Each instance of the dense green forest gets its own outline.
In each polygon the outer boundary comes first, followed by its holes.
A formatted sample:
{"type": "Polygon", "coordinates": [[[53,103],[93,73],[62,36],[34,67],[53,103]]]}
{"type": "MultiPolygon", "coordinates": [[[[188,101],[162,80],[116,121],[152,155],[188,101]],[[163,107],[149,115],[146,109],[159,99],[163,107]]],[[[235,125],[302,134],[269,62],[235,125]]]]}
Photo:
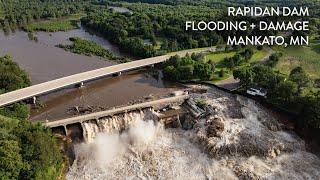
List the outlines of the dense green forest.
{"type": "MultiPolygon", "coordinates": [[[[217,4],[217,1],[190,1],[186,0],[178,1],[147,1],[126,1],[129,2],[148,2],[146,3],[126,3],[117,1],[100,3],[101,7],[99,9],[92,8],[88,13],[88,16],[81,19],[82,25],[100,32],[104,37],[117,44],[123,49],[139,57],[147,57],[159,55],[169,52],[187,49],[206,47],[224,43],[230,35],[239,37],[244,36],[259,35],[263,36],[276,35],[281,32],[271,31],[260,31],[257,29],[253,30],[241,31],[232,30],[228,31],[185,31],[185,21],[192,20],[196,22],[203,21],[207,22],[217,20],[226,22],[229,21],[242,21],[255,22],[266,18],[248,17],[230,17],[226,16],[227,5],[241,4],[243,2],[223,1],[217,4]],[[131,12],[124,13],[120,13],[113,10],[102,8],[104,6],[113,5],[122,6],[131,10],[131,12]]],[[[318,17],[318,11],[314,11],[320,4],[313,1],[308,1],[312,17],[306,17],[310,22],[310,32],[292,32],[294,36],[298,35],[319,34],[319,30],[320,22],[314,17],[318,17]]],[[[272,17],[265,20],[274,21],[294,20],[291,17],[272,17]]],[[[250,1],[251,5],[256,4],[266,5],[267,2],[257,1],[250,1]]],[[[276,5],[283,4],[282,0],[269,3],[276,5]]],[[[290,6],[295,3],[286,3],[286,6],[290,6]]],[[[297,3],[305,7],[301,2],[297,3]]]]}
{"type": "Polygon", "coordinates": [[[43,128],[43,126],[39,124],[32,124],[24,120],[10,119],[0,115],[0,179],[62,179],[64,168],[64,159],[60,151],[55,139],[50,131],[43,128]]]}
{"type": "Polygon", "coordinates": [[[200,5],[218,7],[219,5],[223,6],[227,6],[248,5],[265,5],[294,6],[301,5],[308,6],[312,7],[310,6],[318,5],[316,0],[195,0],[145,0],[110,0],[110,2],[119,2],[124,1],[134,3],[138,2],[145,3],[156,4],[177,5],[200,5]]]}
{"type": "Polygon", "coordinates": [[[62,179],[64,168],[64,160],[61,154],[55,139],[50,131],[46,129],[40,124],[32,124],[24,120],[10,119],[0,115],[0,179],[47,179],[49,180],[62,179]]]}
{"type": "MultiPolygon", "coordinates": [[[[0,108],[0,179],[56,179],[61,178],[64,166],[64,160],[55,139],[50,131],[39,124],[32,124],[26,120],[30,111],[25,103],[15,103],[15,104],[5,107],[0,108]]],[[[30,84],[30,80],[26,72],[20,69],[18,65],[14,62],[10,56],[0,57],[0,93],[8,92],[29,86],[30,84]]]]}
{"type": "Polygon", "coordinates": [[[95,10],[88,12],[87,16],[81,19],[82,24],[87,27],[98,31],[111,41],[119,45],[122,49],[140,57],[149,57],[164,54],[168,52],[201,47],[205,47],[217,44],[220,38],[216,33],[204,32],[184,32],[184,23],[186,19],[199,18],[199,13],[201,10],[201,18],[213,19],[219,11],[210,8],[189,6],[180,7],[176,7],[160,5],[151,5],[145,4],[142,6],[138,4],[131,4],[130,9],[135,13],[119,13],[112,10],[105,9],[101,10],[95,10]]]}
{"type": "MultiPolygon", "coordinates": [[[[10,56],[3,56],[5,57],[0,57],[0,94],[3,93],[9,92],[15,90],[29,86],[31,83],[29,77],[26,72],[20,69],[17,63],[14,62],[10,56]]],[[[26,119],[28,115],[28,110],[27,106],[23,103],[15,103],[15,104],[2,108],[0,108],[0,114],[6,116],[16,118],[26,119]]]]}
{"type": "Polygon", "coordinates": [[[7,30],[11,28],[15,28],[24,26],[31,22],[43,19],[58,18],[63,17],[81,12],[85,10],[88,1],[78,0],[54,0],[56,1],[48,0],[0,0],[0,18],[2,13],[2,19],[1,23],[5,30],[7,30]]]}

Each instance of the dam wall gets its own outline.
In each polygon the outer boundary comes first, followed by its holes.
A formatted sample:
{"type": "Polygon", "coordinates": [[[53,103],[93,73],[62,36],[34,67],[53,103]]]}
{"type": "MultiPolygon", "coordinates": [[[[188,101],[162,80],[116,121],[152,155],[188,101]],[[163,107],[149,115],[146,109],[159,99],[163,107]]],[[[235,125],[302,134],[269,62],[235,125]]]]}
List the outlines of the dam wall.
{"type": "Polygon", "coordinates": [[[141,120],[152,120],[159,121],[165,124],[169,124],[177,119],[179,119],[182,114],[180,110],[174,110],[166,111],[166,113],[160,113],[159,109],[170,109],[167,107],[174,106],[178,106],[185,102],[185,100],[189,99],[189,95],[179,95],[181,96],[176,96],[143,103],[113,109],[74,117],[50,122],[45,122],[44,125],[50,128],[55,132],[60,132],[67,136],[75,137],[79,137],[79,135],[82,135],[84,141],[91,142],[99,132],[108,133],[117,132],[121,132],[128,128],[130,124],[136,121],[141,120]]]}

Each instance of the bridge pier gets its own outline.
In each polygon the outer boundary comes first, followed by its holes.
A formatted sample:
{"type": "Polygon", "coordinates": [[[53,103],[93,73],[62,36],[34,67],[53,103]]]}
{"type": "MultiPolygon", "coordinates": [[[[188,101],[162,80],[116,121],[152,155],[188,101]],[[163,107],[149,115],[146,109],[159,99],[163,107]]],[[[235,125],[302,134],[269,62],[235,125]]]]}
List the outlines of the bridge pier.
{"type": "Polygon", "coordinates": [[[65,135],[68,136],[68,132],[67,127],[66,125],[62,126],[64,127],[65,135]]]}
{"type": "Polygon", "coordinates": [[[34,97],[32,97],[32,104],[35,105],[37,101],[37,99],[34,95],[34,97]]]}
{"type": "Polygon", "coordinates": [[[122,72],[118,72],[111,75],[114,77],[121,76],[122,74],[122,72]]]}
{"type": "Polygon", "coordinates": [[[80,88],[84,87],[84,82],[80,82],[78,85],[79,89],[80,88]]]}

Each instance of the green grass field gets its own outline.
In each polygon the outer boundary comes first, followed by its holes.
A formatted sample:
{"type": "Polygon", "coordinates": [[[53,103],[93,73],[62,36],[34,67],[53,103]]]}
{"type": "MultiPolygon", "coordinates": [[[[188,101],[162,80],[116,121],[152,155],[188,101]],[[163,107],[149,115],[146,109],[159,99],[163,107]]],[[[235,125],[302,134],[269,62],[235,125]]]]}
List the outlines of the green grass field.
{"type": "MultiPolygon", "coordinates": [[[[232,71],[231,71],[227,68],[223,68],[219,63],[225,58],[229,58],[234,56],[235,54],[236,56],[237,51],[229,51],[231,52],[226,52],[212,53],[205,56],[205,60],[206,62],[210,61],[215,63],[217,64],[214,75],[213,74],[212,80],[213,84],[215,82],[220,82],[218,81],[224,80],[232,76],[232,71]],[[222,68],[224,71],[224,76],[222,77],[219,76],[219,72],[221,71],[222,68]]],[[[250,58],[250,63],[254,64],[261,60],[268,54],[268,50],[265,48],[262,50],[253,49],[254,51],[254,53],[251,59],[250,58]]],[[[250,64],[246,64],[244,65],[248,65],[250,64]]]]}
{"type": "Polygon", "coordinates": [[[223,68],[224,72],[224,73],[223,77],[220,77],[219,72],[222,70],[218,68],[217,68],[214,73],[212,77],[212,78],[211,82],[214,83],[227,79],[232,76],[232,71],[229,70],[225,68],[223,68]]]}
{"type": "Polygon", "coordinates": [[[268,50],[265,48],[262,49],[264,50],[259,50],[261,51],[255,49],[254,52],[254,53],[251,59],[250,60],[251,63],[255,63],[262,60],[268,53],[268,50]]]}
{"type": "MultiPolygon", "coordinates": [[[[237,52],[235,51],[230,51],[230,52],[212,53],[205,56],[205,61],[212,61],[216,63],[218,63],[224,59],[225,58],[229,58],[234,56],[237,52]]],[[[259,50],[254,49],[254,53],[251,59],[250,58],[250,63],[255,63],[261,60],[268,54],[268,51],[265,47],[264,49],[259,51],[259,50]]]]}
{"type": "Polygon", "coordinates": [[[280,72],[285,74],[289,74],[292,69],[298,66],[299,66],[303,67],[308,74],[309,74],[312,79],[315,79],[320,78],[320,45],[318,44],[314,44],[310,46],[312,47],[300,46],[293,46],[286,48],[280,48],[278,47],[274,49],[282,53],[283,55],[278,63],[276,67],[280,72]]]}
{"type": "Polygon", "coordinates": [[[230,51],[232,52],[226,52],[216,53],[212,53],[205,56],[205,61],[212,61],[216,63],[220,62],[220,60],[221,62],[224,58],[229,57],[227,58],[232,57],[237,53],[234,51],[230,51]]]}
{"type": "Polygon", "coordinates": [[[41,22],[33,23],[27,26],[25,29],[30,32],[37,31],[55,32],[58,31],[67,31],[73,29],[77,27],[75,22],[69,21],[57,21],[55,22],[48,21],[44,22],[41,22]]]}
{"type": "Polygon", "coordinates": [[[58,31],[66,31],[77,28],[78,27],[77,22],[82,16],[82,14],[77,14],[63,18],[57,19],[51,19],[44,21],[35,22],[30,24],[25,27],[25,30],[30,32],[37,31],[55,32],[58,31]]]}

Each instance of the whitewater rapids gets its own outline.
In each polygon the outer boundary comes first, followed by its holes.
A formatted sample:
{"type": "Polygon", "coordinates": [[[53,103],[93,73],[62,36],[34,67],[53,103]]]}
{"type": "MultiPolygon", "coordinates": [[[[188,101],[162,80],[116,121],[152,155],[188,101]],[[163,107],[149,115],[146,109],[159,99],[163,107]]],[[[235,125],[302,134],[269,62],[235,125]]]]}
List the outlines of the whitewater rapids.
{"type": "Polygon", "coordinates": [[[207,137],[204,133],[206,119],[197,121],[194,129],[187,131],[180,129],[165,129],[151,119],[147,121],[141,113],[132,117],[126,131],[121,133],[109,131],[105,133],[91,132],[88,128],[86,133],[95,138],[90,142],[76,145],[75,149],[76,159],[65,178],[72,180],[79,179],[95,179],[99,180],[112,179],[190,179],[307,179],[320,179],[320,160],[316,155],[306,152],[304,142],[292,132],[282,131],[277,121],[265,110],[254,102],[237,96],[233,96],[212,89],[204,94],[191,94],[193,99],[204,99],[217,110],[217,115],[224,119],[225,129],[220,137],[207,137]]]}

